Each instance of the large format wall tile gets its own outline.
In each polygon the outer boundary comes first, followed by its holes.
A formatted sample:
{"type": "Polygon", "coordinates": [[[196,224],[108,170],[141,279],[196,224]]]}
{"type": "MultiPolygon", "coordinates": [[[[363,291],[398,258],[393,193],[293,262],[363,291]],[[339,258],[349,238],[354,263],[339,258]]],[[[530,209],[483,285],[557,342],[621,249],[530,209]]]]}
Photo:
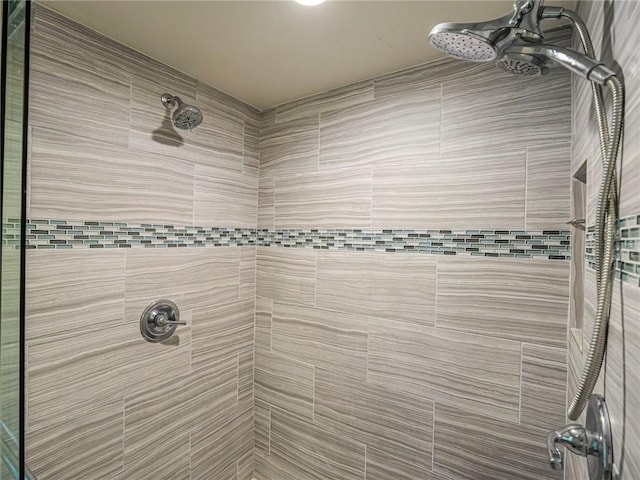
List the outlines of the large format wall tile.
{"type": "Polygon", "coordinates": [[[435,311],[436,257],[417,255],[390,255],[383,253],[355,252],[319,252],[318,257],[317,288],[317,306],[321,308],[399,320],[428,325],[434,325],[435,311]]]}
{"type": "Polygon", "coordinates": [[[288,412],[312,420],[313,416],[314,367],[278,354],[256,349],[255,368],[254,372],[255,380],[255,398],[288,412]]]}
{"type": "Polygon", "coordinates": [[[464,480],[526,480],[563,479],[562,471],[554,471],[549,466],[546,445],[546,431],[532,427],[524,429],[512,424],[491,419],[456,408],[437,403],[435,411],[434,460],[434,472],[449,478],[464,480]]]}
{"type": "Polygon", "coordinates": [[[196,165],[195,170],[194,195],[194,207],[193,224],[200,226],[217,225],[231,228],[255,228],[257,224],[257,201],[258,183],[256,177],[218,168],[196,165]]]}
{"type": "Polygon", "coordinates": [[[128,322],[137,322],[144,309],[152,302],[164,298],[173,301],[182,312],[200,307],[208,307],[238,300],[239,294],[239,266],[240,250],[232,248],[203,248],[201,249],[134,249],[127,252],[126,297],[126,318],[128,322]]]}
{"type": "Polygon", "coordinates": [[[312,308],[275,303],[273,308],[272,329],[272,350],[298,360],[329,370],[365,380],[367,375],[367,346],[368,338],[364,321],[354,315],[328,311],[312,308]]]}
{"type": "Polygon", "coordinates": [[[398,95],[332,111],[322,114],[320,120],[320,168],[331,166],[338,167],[352,167],[360,165],[384,164],[396,166],[401,163],[409,163],[415,166],[421,164],[427,156],[439,153],[439,130],[440,86],[427,90],[409,91],[402,95],[398,95]]]}
{"type": "Polygon", "coordinates": [[[527,344],[525,342],[522,346],[522,375],[520,424],[550,430],[556,429],[564,425],[566,416],[566,402],[567,360],[566,349],[527,344]]]}
{"type": "Polygon", "coordinates": [[[430,399],[438,403],[451,404],[468,411],[518,423],[519,414],[520,378],[520,343],[434,328],[389,322],[381,322],[371,328],[369,339],[368,380],[373,383],[430,399]]]}
{"type": "Polygon", "coordinates": [[[145,152],[133,153],[124,148],[90,139],[42,128],[34,128],[32,136],[31,161],[30,214],[32,218],[54,218],[149,223],[169,223],[188,224],[192,223],[193,199],[193,164],[168,157],[161,161],[158,157],[145,152]]]}
{"type": "Polygon", "coordinates": [[[192,368],[204,368],[216,361],[235,355],[247,349],[252,349],[254,342],[254,311],[255,307],[253,299],[225,304],[216,303],[205,308],[193,309],[192,340],[192,353],[191,364],[192,368]]]}
{"type": "Polygon", "coordinates": [[[560,347],[565,347],[567,326],[569,265],[565,262],[549,260],[539,261],[508,259],[464,258],[442,259],[438,261],[437,313],[436,322],[438,327],[476,333],[482,335],[560,347]]]}
{"type": "Polygon", "coordinates": [[[433,414],[433,403],[423,398],[381,387],[337,373],[321,369],[316,369],[315,384],[315,422],[318,426],[335,431],[349,438],[391,454],[400,461],[408,463],[423,469],[430,470],[432,460],[433,414]]]}
{"type": "Polygon", "coordinates": [[[373,177],[373,228],[422,229],[473,229],[477,228],[492,229],[522,229],[524,225],[525,189],[525,154],[522,150],[488,155],[451,155],[429,158],[423,166],[393,166],[374,168],[373,177]]]}
{"type": "Polygon", "coordinates": [[[350,441],[343,436],[316,426],[308,422],[285,414],[277,409],[273,409],[271,417],[271,456],[284,465],[294,478],[301,480],[321,479],[344,480],[362,480],[364,476],[365,460],[365,447],[361,443],[350,441]]]}
{"type": "Polygon", "coordinates": [[[33,250],[28,251],[26,266],[26,338],[30,340],[82,328],[116,328],[124,322],[124,295],[125,251],[74,250],[69,251],[33,250]]]}
{"type": "Polygon", "coordinates": [[[279,177],[275,182],[275,227],[279,229],[284,228],[371,228],[371,168],[349,169],[325,170],[320,172],[279,177]]]}
{"type": "Polygon", "coordinates": [[[316,263],[316,252],[308,249],[280,249],[259,247],[257,261],[257,295],[288,303],[311,305],[315,305],[316,263]]]}
{"type": "Polygon", "coordinates": [[[366,448],[366,480],[446,480],[445,478],[431,472],[431,470],[426,470],[405,462],[397,458],[395,454],[384,452],[368,446],[366,448]]]}
{"type": "Polygon", "coordinates": [[[100,41],[103,37],[38,5],[36,22],[31,47],[29,125],[53,128],[58,131],[95,139],[108,143],[126,146],[129,138],[129,123],[130,77],[113,61],[112,54],[100,41]]]}
{"type": "Polygon", "coordinates": [[[535,146],[527,148],[527,175],[526,190],[527,194],[526,213],[526,230],[563,230],[570,219],[570,169],[571,147],[570,143],[563,143],[554,145],[535,146]]]}
{"type": "Polygon", "coordinates": [[[123,399],[127,395],[153,384],[157,378],[164,378],[169,365],[173,376],[189,373],[190,366],[190,349],[191,337],[189,327],[179,326],[171,342],[151,344],[141,337],[138,323],[130,322],[114,328],[103,328],[99,326],[33,340],[27,344],[29,372],[27,385],[28,397],[28,431],[34,431],[50,425],[57,419],[77,410],[95,404],[123,399]]]}
{"type": "Polygon", "coordinates": [[[275,108],[275,122],[280,123],[310,116],[315,114],[334,110],[363,103],[373,99],[374,82],[369,80],[304,98],[275,108]]]}
{"type": "Polygon", "coordinates": [[[315,114],[310,117],[303,118],[289,122],[276,124],[262,127],[260,146],[260,175],[269,175],[278,172],[298,173],[316,171],[318,167],[318,135],[319,115],[315,114]]]}
{"type": "Polygon", "coordinates": [[[519,147],[567,142],[571,137],[571,107],[570,72],[562,68],[556,69],[543,79],[517,78],[498,69],[492,64],[481,64],[469,64],[466,75],[446,80],[442,87],[442,110],[441,153],[459,152],[488,153],[519,147]]]}
{"type": "MultiPolygon", "coordinates": [[[[150,388],[133,395],[126,395],[124,402],[125,414],[124,423],[125,469],[130,469],[134,465],[138,465],[155,452],[167,450],[172,439],[187,437],[197,426],[210,419],[231,414],[237,403],[237,360],[235,355],[218,362],[211,364],[204,368],[182,376],[166,376],[150,388]]],[[[149,473],[153,474],[155,469],[151,468],[149,473]]]]}
{"type": "Polygon", "coordinates": [[[122,400],[116,400],[92,404],[90,409],[85,405],[57,417],[50,425],[30,432],[26,437],[26,441],[29,446],[26,462],[39,479],[70,480],[81,478],[108,478],[112,475],[121,471],[123,463],[123,413],[122,400]]]}

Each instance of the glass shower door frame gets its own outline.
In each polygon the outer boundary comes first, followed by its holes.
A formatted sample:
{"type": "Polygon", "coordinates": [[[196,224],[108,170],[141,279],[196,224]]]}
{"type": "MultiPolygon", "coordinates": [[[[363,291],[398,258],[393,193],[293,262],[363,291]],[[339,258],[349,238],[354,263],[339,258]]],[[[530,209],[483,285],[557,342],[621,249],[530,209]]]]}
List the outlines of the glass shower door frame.
{"type": "Polygon", "coordinates": [[[3,307],[0,319],[0,347],[7,349],[0,356],[0,403],[1,461],[7,468],[0,468],[0,476],[18,479],[34,479],[25,464],[25,279],[27,166],[29,57],[31,22],[31,0],[10,0],[2,2],[2,32],[0,82],[0,205],[2,212],[3,227],[0,236],[2,243],[0,278],[2,285],[2,294],[0,302],[11,300],[11,305],[3,307]],[[12,306],[15,310],[15,315],[4,315],[12,306]],[[11,274],[4,268],[8,265],[11,274]],[[4,362],[9,357],[12,362],[4,362]],[[11,415],[6,415],[8,407],[11,415]]]}

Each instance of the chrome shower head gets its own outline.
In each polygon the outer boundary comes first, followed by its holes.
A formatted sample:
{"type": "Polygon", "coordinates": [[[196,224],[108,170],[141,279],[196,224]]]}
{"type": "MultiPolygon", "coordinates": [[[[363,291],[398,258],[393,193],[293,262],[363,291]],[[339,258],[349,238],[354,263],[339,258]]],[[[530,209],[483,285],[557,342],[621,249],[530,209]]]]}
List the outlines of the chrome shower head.
{"type": "Polygon", "coordinates": [[[428,37],[430,44],[437,49],[449,55],[459,58],[478,62],[491,61],[498,57],[500,51],[504,46],[512,43],[517,39],[527,39],[533,41],[541,41],[543,37],[539,26],[538,15],[542,0],[515,0],[514,5],[514,11],[498,19],[477,23],[443,23],[435,26],[431,31],[428,37]]]}
{"type": "Polygon", "coordinates": [[[546,74],[548,71],[545,60],[539,57],[530,55],[513,53],[514,54],[503,55],[496,64],[497,67],[502,70],[515,75],[528,76],[540,76],[546,74]]]}
{"type": "Polygon", "coordinates": [[[179,97],[166,93],[161,96],[161,101],[169,111],[177,105],[177,108],[173,114],[172,117],[173,124],[180,129],[188,129],[190,130],[200,125],[203,119],[202,112],[197,107],[183,103],[179,97]]]}

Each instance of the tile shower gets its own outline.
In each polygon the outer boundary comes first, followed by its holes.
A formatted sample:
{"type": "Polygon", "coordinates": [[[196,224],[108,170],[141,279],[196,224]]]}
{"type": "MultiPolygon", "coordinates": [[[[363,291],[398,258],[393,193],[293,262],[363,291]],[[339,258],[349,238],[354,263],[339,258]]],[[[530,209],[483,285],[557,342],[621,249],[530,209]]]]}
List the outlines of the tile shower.
{"type": "MultiPolygon", "coordinates": [[[[270,480],[355,480],[560,479],[546,466],[545,432],[566,423],[567,353],[570,389],[580,360],[567,338],[570,268],[570,183],[578,152],[594,150],[576,131],[589,118],[574,104],[585,89],[561,69],[538,81],[516,79],[485,65],[442,60],[260,112],[212,88],[37,5],[31,66],[29,226],[27,268],[27,461],[39,478],[270,480]],[[148,303],[163,296],[177,303],[188,326],[179,327],[173,344],[149,344],[140,337],[137,320],[148,303]],[[201,107],[206,121],[181,136],[167,128],[160,96],[167,91],[201,107]]],[[[638,311],[637,290],[626,284],[625,311],[638,311]]],[[[640,212],[629,186],[625,216],[640,212]]],[[[637,179],[638,161],[634,157],[626,174],[637,179]]],[[[607,368],[619,373],[615,362],[629,361],[612,355],[607,368]]],[[[628,452],[629,473],[640,461],[628,452]]],[[[562,29],[554,34],[567,44],[570,36],[562,29]]],[[[614,328],[614,343],[624,331],[614,328]]]]}

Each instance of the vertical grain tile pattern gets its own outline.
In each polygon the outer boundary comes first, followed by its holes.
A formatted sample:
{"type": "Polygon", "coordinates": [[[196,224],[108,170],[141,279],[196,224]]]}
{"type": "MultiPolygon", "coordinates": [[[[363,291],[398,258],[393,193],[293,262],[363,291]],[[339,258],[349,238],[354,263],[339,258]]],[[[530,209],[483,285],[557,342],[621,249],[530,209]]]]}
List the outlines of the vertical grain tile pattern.
{"type": "Polygon", "coordinates": [[[207,367],[213,362],[234,356],[240,352],[252,347],[254,342],[254,300],[244,300],[244,301],[225,304],[216,303],[208,307],[193,310],[192,339],[192,351],[191,364],[194,369],[207,367]]]}
{"type": "Polygon", "coordinates": [[[546,448],[546,431],[534,428],[523,429],[515,427],[512,423],[507,423],[483,417],[454,407],[442,405],[438,403],[435,410],[435,425],[434,472],[449,478],[472,480],[493,480],[497,479],[522,480],[563,479],[563,473],[551,470],[548,464],[548,456],[546,448]],[[499,459],[492,456],[489,451],[499,451],[499,459]]]}
{"type": "Polygon", "coordinates": [[[279,229],[284,228],[346,228],[371,227],[371,169],[348,169],[328,170],[315,173],[302,174],[277,178],[275,184],[275,227],[279,229]]]}
{"type": "Polygon", "coordinates": [[[427,327],[416,327],[409,324],[392,325],[388,324],[373,326],[369,338],[368,380],[372,383],[459,407],[469,411],[518,423],[520,379],[520,343],[427,327]]]}
{"type": "Polygon", "coordinates": [[[82,328],[116,328],[124,322],[124,293],[125,251],[74,250],[64,251],[37,250],[28,252],[26,267],[26,289],[27,305],[26,338],[30,340],[82,328]]]}
{"type": "Polygon", "coordinates": [[[99,138],[107,143],[126,146],[129,139],[129,109],[130,79],[119,66],[112,63],[108,50],[99,44],[100,36],[39,6],[37,10],[37,19],[31,46],[29,121],[31,125],[52,128],[58,131],[90,138],[99,138]]]}
{"type": "Polygon", "coordinates": [[[423,469],[411,464],[401,461],[395,454],[382,451],[367,445],[366,450],[366,480],[445,480],[445,478],[432,473],[430,469],[423,469]]]}
{"type": "Polygon", "coordinates": [[[470,332],[495,337],[561,347],[565,347],[568,304],[568,289],[569,267],[566,263],[549,260],[534,261],[511,259],[466,258],[462,259],[438,259],[437,326],[444,328],[470,332]]]}
{"type": "Polygon", "coordinates": [[[272,330],[272,347],[273,351],[318,367],[352,376],[366,381],[367,371],[367,331],[357,330],[358,326],[352,326],[353,315],[326,311],[313,308],[274,303],[272,330]]]}
{"type": "Polygon", "coordinates": [[[524,224],[525,188],[525,156],[523,151],[493,153],[489,155],[450,155],[429,159],[424,166],[394,166],[373,168],[373,228],[431,229],[472,228],[501,229],[522,229],[524,224]]]}
{"type": "Polygon", "coordinates": [[[384,253],[318,252],[317,292],[317,306],[321,308],[400,320],[427,325],[433,325],[435,314],[435,295],[436,261],[434,256],[409,256],[389,255],[384,253]]]}
{"type": "Polygon", "coordinates": [[[288,358],[279,354],[261,350],[256,350],[255,367],[254,373],[255,379],[255,398],[288,412],[311,420],[313,416],[313,408],[314,370],[313,366],[288,358]]]}
{"type": "Polygon", "coordinates": [[[331,166],[338,167],[352,167],[360,165],[384,164],[395,165],[403,163],[420,164],[427,155],[439,154],[439,126],[440,86],[431,89],[407,93],[321,114],[320,125],[320,168],[331,166]]]}
{"type": "Polygon", "coordinates": [[[269,126],[263,126],[261,134],[260,147],[260,175],[269,175],[279,172],[297,173],[317,171],[318,165],[318,138],[319,120],[317,114],[310,117],[303,118],[289,122],[276,124],[269,126]]]}
{"type": "Polygon", "coordinates": [[[146,306],[154,300],[167,298],[177,304],[179,309],[184,310],[209,306],[214,302],[219,304],[238,300],[239,290],[239,249],[220,249],[213,248],[209,249],[165,249],[161,251],[142,249],[127,251],[126,304],[126,317],[128,322],[136,322],[146,306]]]}
{"type": "Polygon", "coordinates": [[[550,430],[555,429],[564,424],[566,416],[566,395],[567,361],[565,349],[523,343],[522,349],[522,379],[520,424],[550,430]]]}
{"type": "Polygon", "coordinates": [[[322,369],[316,369],[315,398],[315,423],[366,445],[375,447],[392,454],[399,460],[427,470],[431,470],[431,459],[433,430],[433,403],[423,398],[372,385],[364,381],[322,369]]]}
{"type": "Polygon", "coordinates": [[[526,188],[527,194],[526,217],[526,230],[554,230],[566,228],[566,223],[569,219],[570,209],[570,169],[571,147],[569,142],[555,145],[535,146],[527,148],[527,181],[526,188]]]}
{"type": "Polygon", "coordinates": [[[223,225],[230,228],[255,228],[257,224],[257,194],[258,186],[256,177],[222,169],[196,165],[195,170],[194,199],[194,214],[193,225],[223,225]]]}
{"type": "Polygon", "coordinates": [[[29,432],[26,438],[29,449],[26,462],[39,479],[51,479],[106,478],[122,469],[123,455],[123,412],[121,399],[109,402],[96,404],[92,409],[75,410],[73,415],[61,415],[48,426],[29,432]]]}
{"type": "Polygon", "coordinates": [[[86,219],[89,211],[91,219],[107,221],[191,224],[193,207],[193,164],[168,157],[160,162],[157,157],[145,152],[134,153],[118,146],[42,128],[34,128],[32,136],[30,210],[31,216],[45,218],[86,219]]]}
{"type": "Polygon", "coordinates": [[[288,303],[311,305],[315,304],[316,251],[306,249],[280,249],[259,247],[257,259],[257,295],[288,303]]]}
{"type": "Polygon", "coordinates": [[[445,81],[442,87],[442,118],[441,147],[442,153],[463,152],[485,153],[514,148],[514,144],[531,146],[569,141],[571,132],[570,114],[571,110],[570,73],[565,69],[557,69],[542,80],[520,79],[497,69],[493,65],[477,64],[469,67],[466,75],[445,81]]]}
{"type": "Polygon", "coordinates": [[[271,427],[271,455],[275,457],[299,480],[323,479],[342,480],[362,480],[364,476],[365,456],[365,449],[363,444],[347,440],[342,436],[320,428],[306,421],[285,414],[277,409],[273,409],[271,427]]]}
{"type": "Polygon", "coordinates": [[[374,82],[368,79],[367,81],[361,82],[308,97],[279,106],[275,109],[276,121],[280,123],[306,117],[318,113],[335,110],[341,108],[362,103],[371,100],[373,96],[374,82]]]}

